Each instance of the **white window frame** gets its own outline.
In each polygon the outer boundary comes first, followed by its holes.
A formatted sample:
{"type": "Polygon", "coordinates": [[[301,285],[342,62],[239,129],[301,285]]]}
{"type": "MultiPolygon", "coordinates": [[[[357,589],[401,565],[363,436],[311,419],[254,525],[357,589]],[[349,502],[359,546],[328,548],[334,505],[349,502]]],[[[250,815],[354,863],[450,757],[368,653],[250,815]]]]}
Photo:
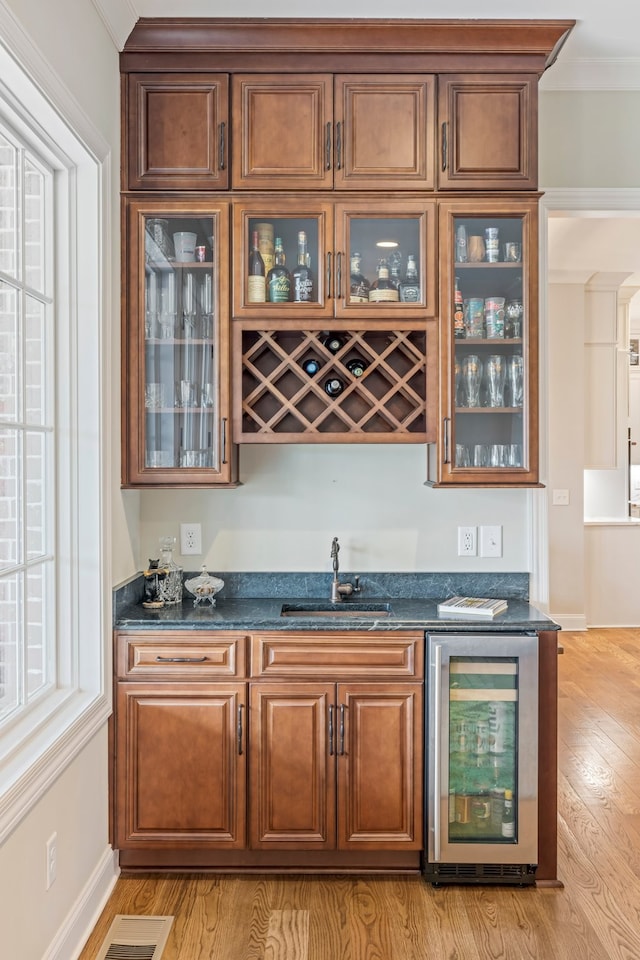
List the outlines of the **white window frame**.
{"type": "Polygon", "coordinates": [[[108,337],[110,255],[110,150],[4,5],[0,3],[0,113],[7,124],[55,169],[55,308],[56,423],[58,432],[56,450],[55,535],[56,571],[55,685],[0,733],[0,842],[10,833],[83,747],[104,725],[111,709],[110,683],[111,613],[108,472],[110,457],[108,422],[104,401],[110,371],[108,337]]]}

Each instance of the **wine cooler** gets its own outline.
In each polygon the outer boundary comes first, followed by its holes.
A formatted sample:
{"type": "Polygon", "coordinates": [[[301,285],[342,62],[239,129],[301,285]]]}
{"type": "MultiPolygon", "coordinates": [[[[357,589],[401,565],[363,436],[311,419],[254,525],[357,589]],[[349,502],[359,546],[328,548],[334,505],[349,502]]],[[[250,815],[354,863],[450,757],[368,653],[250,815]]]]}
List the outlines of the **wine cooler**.
{"type": "Polygon", "coordinates": [[[428,678],[427,713],[427,808],[425,878],[433,883],[534,883],[537,858],[538,782],[538,640],[536,635],[474,634],[432,634],[427,634],[428,678]]]}

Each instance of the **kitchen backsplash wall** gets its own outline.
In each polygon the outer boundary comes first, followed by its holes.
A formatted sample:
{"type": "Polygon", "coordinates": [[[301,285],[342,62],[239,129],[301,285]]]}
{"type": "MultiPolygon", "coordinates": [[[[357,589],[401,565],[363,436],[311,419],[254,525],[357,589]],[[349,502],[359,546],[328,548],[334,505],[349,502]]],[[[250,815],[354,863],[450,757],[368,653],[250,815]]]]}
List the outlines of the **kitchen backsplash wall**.
{"type": "Polygon", "coordinates": [[[541,491],[479,489],[460,491],[425,487],[426,453],[423,445],[274,445],[241,447],[240,474],[242,486],[234,490],[184,491],[149,491],[141,494],[140,569],[158,555],[158,541],[161,536],[176,536],[176,559],[187,569],[198,569],[203,562],[212,571],[331,571],[331,538],[340,537],[340,569],[354,572],[379,571],[530,571],[528,520],[531,498],[541,491]],[[457,553],[457,526],[501,525],[504,551],[500,558],[459,557],[457,553]],[[181,522],[201,523],[203,556],[180,557],[179,531],[181,522]]]}

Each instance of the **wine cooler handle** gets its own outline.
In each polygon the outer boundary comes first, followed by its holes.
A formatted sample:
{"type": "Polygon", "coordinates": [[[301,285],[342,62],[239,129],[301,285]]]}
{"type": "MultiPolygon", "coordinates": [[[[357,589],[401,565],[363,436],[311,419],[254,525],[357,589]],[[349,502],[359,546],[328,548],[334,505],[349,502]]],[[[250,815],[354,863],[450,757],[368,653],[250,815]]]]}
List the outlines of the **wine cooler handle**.
{"type": "Polygon", "coordinates": [[[345,708],[344,704],[341,704],[339,710],[340,710],[339,733],[339,741],[338,756],[345,756],[345,708]]]}
{"type": "Polygon", "coordinates": [[[222,418],[221,425],[221,435],[222,457],[222,463],[226,465],[227,461],[227,418],[222,418]]]}
{"type": "Polygon", "coordinates": [[[441,142],[442,164],[442,171],[444,172],[447,170],[448,160],[447,126],[447,122],[443,122],[441,130],[441,142]]]}
{"type": "Polygon", "coordinates": [[[331,299],[332,295],[331,286],[332,288],[332,272],[331,257],[331,253],[330,251],[327,252],[326,267],[326,272],[327,294],[328,299],[331,299]]]}
{"type": "Polygon", "coordinates": [[[329,170],[331,169],[331,123],[327,121],[326,128],[326,139],[325,143],[326,161],[326,169],[329,170]]]}
{"type": "Polygon", "coordinates": [[[443,439],[444,455],[443,462],[446,464],[450,463],[450,418],[445,417],[443,421],[443,439]]]}
{"type": "Polygon", "coordinates": [[[342,145],[342,125],[339,121],[336,126],[336,169],[340,170],[342,165],[341,157],[342,145]]]}
{"type": "Polygon", "coordinates": [[[330,705],[328,709],[328,727],[329,749],[329,755],[332,756],[334,755],[334,706],[330,705]]]}
{"type": "Polygon", "coordinates": [[[225,170],[225,157],[226,135],[226,127],[225,122],[221,122],[219,126],[219,170],[225,170]]]}
{"type": "Polygon", "coordinates": [[[432,791],[433,815],[432,819],[433,829],[433,843],[434,859],[437,863],[440,859],[440,773],[440,752],[442,731],[441,726],[441,696],[442,692],[441,685],[442,681],[441,672],[442,667],[441,658],[441,644],[435,643],[433,649],[434,653],[433,674],[433,721],[434,725],[433,736],[433,770],[432,791]]]}
{"type": "Polygon", "coordinates": [[[342,295],[342,253],[339,251],[336,255],[336,288],[335,293],[336,299],[340,299],[342,295]]]}
{"type": "Polygon", "coordinates": [[[237,714],[237,740],[238,754],[240,757],[243,753],[243,713],[244,705],[239,703],[237,714]]]}

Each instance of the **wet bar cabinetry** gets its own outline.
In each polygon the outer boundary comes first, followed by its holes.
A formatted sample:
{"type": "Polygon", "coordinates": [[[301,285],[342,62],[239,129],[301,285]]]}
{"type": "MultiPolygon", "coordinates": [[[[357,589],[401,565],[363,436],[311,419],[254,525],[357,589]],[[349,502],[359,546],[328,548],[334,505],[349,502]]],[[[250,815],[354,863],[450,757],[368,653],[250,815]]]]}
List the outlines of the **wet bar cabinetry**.
{"type": "Polygon", "coordinates": [[[417,870],[423,841],[423,634],[400,631],[381,635],[367,633],[264,633],[251,636],[230,632],[154,632],[116,634],[116,679],[113,781],[114,842],[123,868],[183,867],[392,869],[417,870]]]}
{"type": "Polygon", "coordinates": [[[124,255],[127,266],[123,316],[127,349],[123,381],[124,484],[129,486],[231,484],[237,480],[233,443],[336,442],[407,442],[428,444],[428,482],[438,486],[531,485],[537,482],[537,245],[537,91],[539,77],[554,59],[573,21],[278,20],[142,20],[135,26],[122,54],[124,255]],[[203,262],[208,263],[215,299],[210,326],[202,328],[209,293],[198,293],[198,333],[182,301],[177,304],[175,332],[153,321],[160,277],[173,271],[182,297],[190,272],[199,291],[203,262]],[[254,232],[258,232],[266,280],[276,238],[281,239],[288,273],[301,265],[311,271],[303,294],[292,280],[289,294],[256,293],[261,281],[248,282],[254,232]],[[170,248],[163,264],[141,253],[144,226],[135,212],[144,197],[150,219],[169,221],[169,233],[196,233],[194,263],[180,260],[170,248]],[[462,225],[469,238],[499,231],[498,262],[485,253],[474,265],[456,259],[456,236],[462,225]],[[463,301],[483,300],[482,331],[476,325],[463,348],[454,335],[457,276],[463,301]],[[490,372],[496,364],[511,371],[521,365],[522,390],[499,405],[487,401],[490,372]],[[488,324],[495,302],[521,302],[520,327],[513,337],[488,324]],[[459,365],[475,356],[482,383],[478,404],[461,403],[459,365]],[[184,362],[188,339],[200,340],[197,377],[184,362]],[[217,378],[207,380],[201,357],[208,352],[217,378]],[[159,366],[167,388],[156,387],[159,366]],[[185,401],[198,416],[184,416],[185,401]]]}

